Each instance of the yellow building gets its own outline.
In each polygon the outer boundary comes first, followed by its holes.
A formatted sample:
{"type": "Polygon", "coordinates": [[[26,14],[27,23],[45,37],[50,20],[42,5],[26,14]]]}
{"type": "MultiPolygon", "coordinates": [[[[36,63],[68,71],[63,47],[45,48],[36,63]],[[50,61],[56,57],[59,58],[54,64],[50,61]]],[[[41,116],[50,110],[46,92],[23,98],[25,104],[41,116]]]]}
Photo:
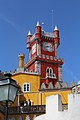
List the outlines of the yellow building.
{"type": "Polygon", "coordinates": [[[9,117],[8,115],[9,119],[13,120],[11,119],[15,118],[13,119],[17,120],[21,119],[24,120],[28,119],[33,120],[36,116],[44,113],[45,107],[44,109],[42,108],[46,106],[42,106],[45,105],[46,101],[46,96],[49,96],[55,94],[60,94],[61,96],[63,107],[63,109],[67,109],[68,99],[68,94],[71,93],[71,88],[60,88],[48,89],[50,90],[46,89],[40,89],[40,75],[34,74],[30,73],[32,74],[25,72],[27,73],[20,72],[18,73],[13,74],[12,78],[15,80],[16,80],[20,87],[20,91],[17,96],[13,106],[15,107],[16,106],[17,108],[20,107],[19,109],[20,113],[17,113],[17,109],[15,109],[14,110],[11,106],[11,110],[9,110],[9,117]],[[24,101],[28,101],[30,99],[31,101],[31,107],[33,107],[35,108],[32,108],[32,112],[30,112],[25,108],[29,107],[26,105],[25,107],[24,101]],[[29,91],[24,90],[26,89],[23,90],[24,85],[29,85],[30,89],[29,87],[29,91]],[[40,112],[36,112],[37,106],[39,106],[38,110],[39,109],[43,109],[38,111],[40,112]]]}
{"type": "MultiPolygon", "coordinates": [[[[46,101],[46,97],[52,95],[56,94],[60,94],[61,96],[63,107],[63,109],[67,109],[68,99],[68,94],[71,93],[71,88],[73,87],[68,87],[66,83],[65,82],[63,86],[61,86],[58,84],[53,88],[45,88],[45,85],[40,86],[41,76],[37,73],[32,72],[28,72],[24,70],[24,66],[21,64],[24,64],[24,55],[23,54],[19,54],[19,65],[16,72],[15,70],[12,74],[12,79],[16,80],[16,81],[19,86],[19,91],[16,98],[15,102],[10,107],[9,105],[9,110],[8,114],[9,114],[8,116],[9,120],[24,120],[29,119],[27,120],[32,120],[37,116],[45,113],[45,107],[46,101]],[[31,102],[31,106],[27,105],[25,105],[26,100],[28,105],[29,103],[29,98],[31,102]],[[21,56],[23,59],[20,59],[21,56]]],[[[1,120],[2,120],[4,116],[3,117],[3,113],[2,116],[1,120]]]]}

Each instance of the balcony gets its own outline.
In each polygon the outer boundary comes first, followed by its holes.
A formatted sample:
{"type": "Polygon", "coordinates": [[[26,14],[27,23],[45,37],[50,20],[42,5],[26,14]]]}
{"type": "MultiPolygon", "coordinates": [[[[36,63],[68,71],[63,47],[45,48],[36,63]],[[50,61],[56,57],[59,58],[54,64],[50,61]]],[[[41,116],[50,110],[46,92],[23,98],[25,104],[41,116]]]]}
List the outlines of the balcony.
{"type": "MultiPolygon", "coordinates": [[[[8,115],[12,115],[21,114],[44,114],[46,110],[46,106],[44,105],[34,105],[32,106],[18,106],[12,107],[8,107],[8,115]]],[[[68,105],[67,104],[63,104],[62,107],[62,109],[63,111],[68,109],[68,105]]],[[[4,115],[5,113],[5,107],[4,107],[0,105],[0,113],[1,111],[4,115]]]]}
{"type": "Polygon", "coordinates": [[[9,107],[8,109],[8,113],[9,115],[20,114],[38,114],[36,113],[40,114],[38,113],[43,114],[45,113],[45,105],[35,105],[33,106],[21,106],[17,107],[19,106],[15,107],[9,107]]]}

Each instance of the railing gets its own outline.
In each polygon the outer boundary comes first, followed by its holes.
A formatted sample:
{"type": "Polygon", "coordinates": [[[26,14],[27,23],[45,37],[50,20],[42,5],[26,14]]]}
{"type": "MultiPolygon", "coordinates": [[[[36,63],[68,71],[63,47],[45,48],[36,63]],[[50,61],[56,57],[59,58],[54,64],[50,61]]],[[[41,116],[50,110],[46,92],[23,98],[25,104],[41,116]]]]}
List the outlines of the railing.
{"type": "MultiPolygon", "coordinates": [[[[8,115],[12,115],[21,114],[44,114],[46,110],[46,106],[44,105],[36,105],[34,106],[20,106],[12,107],[8,107],[8,115]]],[[[67,104],[63,104],[62,107],[62,109],[63,111],[68,109],[68,105],[67,104]]],[[[5,107],[4,107],[0,105],[0,110],[4,115],[5,113],[5,107]]]]}
{"type": "Polygon", "coordinates": [[[38,105],[34,106],[25,106],[13,107],[9,107],[8,109],[8,113],[9,115],[14,114],[28,114],[41,113],[45,113],[45,105],[38,105]]]}

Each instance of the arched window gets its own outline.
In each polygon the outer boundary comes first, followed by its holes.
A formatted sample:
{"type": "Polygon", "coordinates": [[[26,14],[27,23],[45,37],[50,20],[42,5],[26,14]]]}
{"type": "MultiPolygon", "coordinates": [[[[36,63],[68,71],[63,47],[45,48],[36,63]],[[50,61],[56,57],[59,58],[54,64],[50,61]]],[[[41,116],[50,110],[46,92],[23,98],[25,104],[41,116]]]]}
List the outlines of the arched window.
{"type": "Polygon", "coordinates": [[[53,78],[53,71],[51,67],[49,70],[50,74],[49,72],[51,78],[52,76],[53,78]]]}
{"type": "Polygon", "coordinates": [[[49,68],[47,68],[46,71],[46,77],[49,77],[49,68]]]}
{"type": "Polygon", "coordinates": [[[24,83],[22,87],[22,91],[25,92],[30,92],[30,83],[24,83]]]}
{"type": "Polygon", "coordinates": [[[49,66],[46,70],[46,77],[51,77],[52,79],[53,75],[53,70],[50,66],[50,69],[49,66]]]}

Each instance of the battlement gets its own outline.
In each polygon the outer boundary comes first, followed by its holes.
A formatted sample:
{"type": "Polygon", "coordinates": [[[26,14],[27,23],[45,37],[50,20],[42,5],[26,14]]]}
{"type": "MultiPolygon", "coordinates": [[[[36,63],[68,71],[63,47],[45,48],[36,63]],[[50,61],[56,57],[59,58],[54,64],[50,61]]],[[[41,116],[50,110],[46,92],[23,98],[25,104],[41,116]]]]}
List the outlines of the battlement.
{"type": "Polygon", "coordinates": [[[54,34],[54,33],[42,31],[41,35],[45,37],[54,38],[56,38],[58,36],[54,34]]]}
{"type": "Polygon", "coordinates": [[[68,82],[62,82],[64,83],[58,82],[56,83],[54,87],[52,83],[53,82],[48,83],[48,86],[46,87],[45,83],[42,83],[41,85],[41,89],[39,90],[54,90],[61,89],[59,90],[63,89],[67,89],[65,90],[70,89],[71,89],[72,93],[80,93],[80,86],[79,82],[80,82],[79,80],[77,84],[76,84],[72,81],[71,81],[69,86],[67,83],[68,82]]]}
{"type": "MultiPolygon", "coordinates": [[[[53,39],[54,38],[59,37],[57,36],[58,35],[50,32],[49,32],[41,31],[41,36],[44,37],[50,38],[50,40],[54,40],[53,39]],[[51,39],[51,38],[52,38],[52,39],[51,39]]],[[[30,39],[30,42],[34,41],[36,38],[36,37],[34,33],[30,39]]]]}
{"type": "Polygon", "coordinates": [[[53,95],[46,98],[46,114],[40,116],[35,118],[35,120],[44,120],[42,119],[48,120],[52,120],[53,118],[53,117],[56,119],[54,120],[60,120],[58,119],[63,120],[79,120],[80,116],[80,112],[79,114],[80,110],[80,101],[79,103],[80,99],[80,94],[69,94],[68,97],[68,110],[62,111],[62,105],[61,98],[59,94],[55,94],[57,95],[53,95]],[[53,112],[54,114],[54,116],[53,116],[53,112]]]}

